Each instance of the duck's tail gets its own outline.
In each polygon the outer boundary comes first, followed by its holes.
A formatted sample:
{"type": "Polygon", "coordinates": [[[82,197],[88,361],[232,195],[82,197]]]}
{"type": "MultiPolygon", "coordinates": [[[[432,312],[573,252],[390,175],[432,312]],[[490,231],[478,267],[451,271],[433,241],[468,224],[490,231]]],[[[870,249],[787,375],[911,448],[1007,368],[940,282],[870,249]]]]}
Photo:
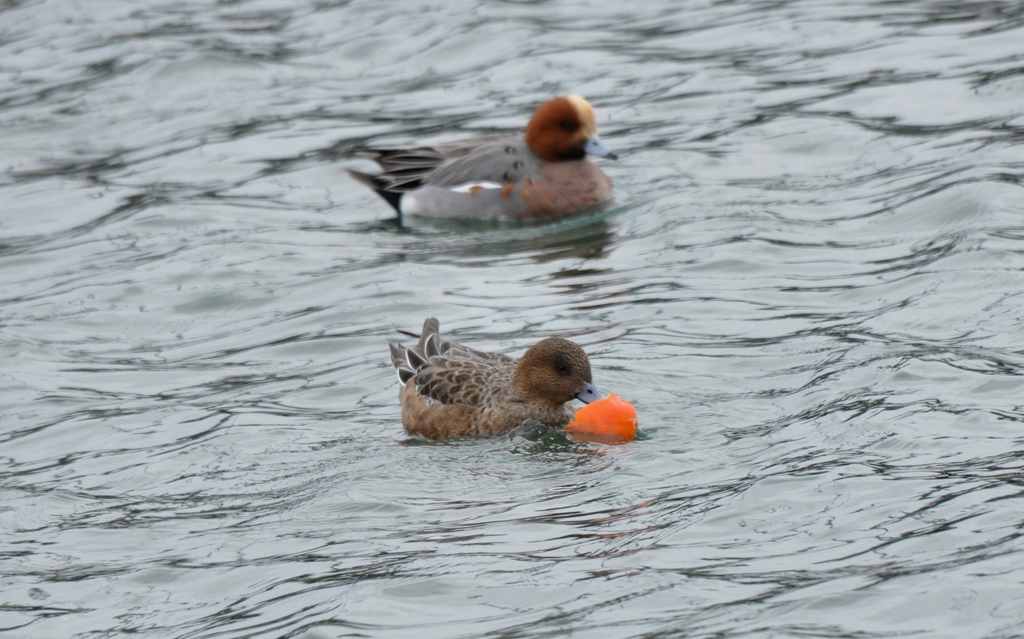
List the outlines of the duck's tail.
{"type": "Polygon", "coordinates": [[[391,181],[376,175],[365,173],[350,169],[345,169],[352,178],[370,188],[387,202],[401,215],[400,202],[403,192],[391,189],[391,181]]]}
{"type": "Polygon", "coordinates": [[[415,376],[417,372],[428,365],[430,358],[440,355],[447,345],[441,338],[439,332],[439,321],[435,318],[428,318],[425,322],[421,331],[418,344],[407,348],[395,343],[389,343],[391,360],[403,385],[415,376]]]}

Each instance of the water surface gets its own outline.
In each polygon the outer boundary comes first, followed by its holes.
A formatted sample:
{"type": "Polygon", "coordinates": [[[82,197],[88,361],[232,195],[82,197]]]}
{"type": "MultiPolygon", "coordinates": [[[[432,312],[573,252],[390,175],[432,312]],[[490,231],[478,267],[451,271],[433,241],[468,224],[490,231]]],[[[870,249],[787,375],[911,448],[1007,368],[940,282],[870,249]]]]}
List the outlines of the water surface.
{"type": "Polygon", "coordinates": [[[0,4],[0,608],[4,637],[647,637],[1017,637],[1024,626],[1024,431],[1024,154],[1024,8],[1011,2],[317,2],[68,2],[49,0],[0,4]],[[397,221],[387,204],[343,174],[343,167],[371,168],[358,149],[521,128],[538,103],[566,91],[586,95],[597,109],[602,136],[622,159],[599,162],[616,184],[615,203],[599,213],[548,224],[484,226],[397,221]],[[590,352],[597,384],[636,403],[644,438],[620,448],[576,443],[557,436],[425,444],[404,436],[386,344],[431,315],[458,341],[517,354],[548,334],[573,338],[590,352]]]}

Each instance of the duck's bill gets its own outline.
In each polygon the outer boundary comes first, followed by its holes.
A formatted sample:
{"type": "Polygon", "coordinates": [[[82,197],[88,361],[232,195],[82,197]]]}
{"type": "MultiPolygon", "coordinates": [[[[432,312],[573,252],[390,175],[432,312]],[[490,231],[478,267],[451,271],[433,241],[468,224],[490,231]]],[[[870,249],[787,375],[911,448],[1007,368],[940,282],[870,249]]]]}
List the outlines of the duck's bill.
{"type": "Polygon", "coordinates": [[[586,404],[588,404],[601,398],[600,394],[596,387],[591,383],[585,383],[582,391],[575,397],[586,404]]]}
{"type": "Polygon", "coordinates": [[[612,159],[618,159],[618,156],[606,146],[598,136],[595,135],[588,138],[584,148],[584,152],[590,155],[612,159]]]}

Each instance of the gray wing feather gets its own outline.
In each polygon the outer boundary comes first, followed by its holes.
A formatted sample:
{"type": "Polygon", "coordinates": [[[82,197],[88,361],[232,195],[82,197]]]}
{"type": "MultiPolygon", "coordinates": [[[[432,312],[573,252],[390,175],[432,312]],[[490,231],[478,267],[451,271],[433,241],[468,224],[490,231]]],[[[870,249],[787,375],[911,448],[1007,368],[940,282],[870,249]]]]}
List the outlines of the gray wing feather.
{"type": "Polygon", "coordinates": [[[463,156],[447,160],[425,177],[424,181],[429,184],[451,187],[474,182],[516,183],[527,177],[539,180],[539,165],[535,156],[521,140],[501,140],[482,146],[463,156]]]}
{"type": "Polygon", "coordinates": [[[381,149],[369,151],[365,155],[379,164],[383,172],[373,176],[357,173],[356,177],[362,181],[370,180],[373,188],[389,191],[403,191],[415,189],[427,184],[443,187],[448,187],[477,182],[518,182],[525,177],[539,178],[539,164],[536,157],[526,146],[524,141],[516,138],[490,136],[483,145],[480,138],[466,142],[446,144],[435,147],[420,147],[408,149],[381,149]]]}

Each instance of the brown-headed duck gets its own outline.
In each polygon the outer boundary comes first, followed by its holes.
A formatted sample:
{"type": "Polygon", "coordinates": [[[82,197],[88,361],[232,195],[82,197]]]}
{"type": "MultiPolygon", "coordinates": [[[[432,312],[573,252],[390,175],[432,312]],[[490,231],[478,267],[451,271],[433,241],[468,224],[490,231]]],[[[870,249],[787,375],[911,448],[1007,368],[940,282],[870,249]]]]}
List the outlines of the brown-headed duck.
{"type": "Polygon", "coordinates": [[[532,420],[554,427],[564,426],[573,418],[573,411],[565,404],[575,398],[587,403],[600,398],[593,384],[589,360],[583,349],[572,341],[554,337],[547,338],[532,346],[519,360],[503,354],[479,351],[454,342],[441,340],[438,319],[430,318],[425,321],[417,346],[406,348],[394,343],[390,344],[391,360],[398,373],[401,386],[399,391],[403,425],[408,433],[435,440],[464,436],[494,436],[504,434],[532,420]]]}
{"type": "Polygon", "coordinates": [[[553,217],[571,214],[607,199],[613,189],[610,179],[585,156],[590,155],[614,159],[618,158],[598,137],[594,108],[578,94],[551,99],[539,107],[527,125],[524,136],[491,136],[428,147],[371,150],[367,154],[380,165],[384,172],[374,175],[348,169],[350,176],[374,190],[400,214],[440,218],[465,218],[485,220],[504,220],[553,217]]]}

